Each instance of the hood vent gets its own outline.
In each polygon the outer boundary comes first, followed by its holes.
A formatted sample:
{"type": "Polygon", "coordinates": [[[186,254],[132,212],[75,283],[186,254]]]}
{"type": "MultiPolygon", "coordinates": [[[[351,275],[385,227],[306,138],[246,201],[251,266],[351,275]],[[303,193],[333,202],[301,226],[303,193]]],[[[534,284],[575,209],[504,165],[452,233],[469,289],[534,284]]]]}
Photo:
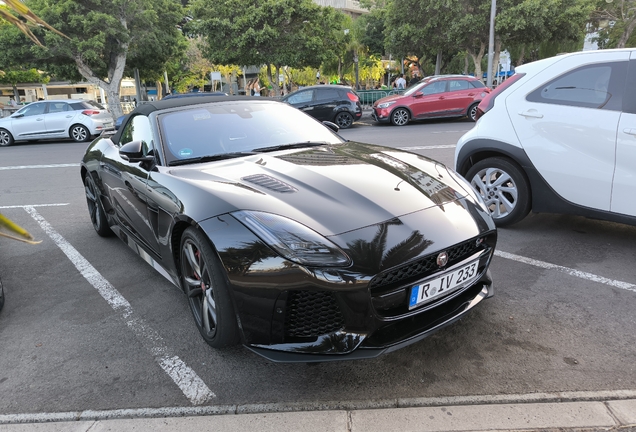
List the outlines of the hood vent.
{"type": "Polygon", "coordinates": [[[297,192],[297,189],[290,185],[284,182],[270,176],[262,174],[256,174],[241,178],[241,180],[252,183],[259,186],[263,187],[276,192],[283,193],[292,193],[297,192]]]}

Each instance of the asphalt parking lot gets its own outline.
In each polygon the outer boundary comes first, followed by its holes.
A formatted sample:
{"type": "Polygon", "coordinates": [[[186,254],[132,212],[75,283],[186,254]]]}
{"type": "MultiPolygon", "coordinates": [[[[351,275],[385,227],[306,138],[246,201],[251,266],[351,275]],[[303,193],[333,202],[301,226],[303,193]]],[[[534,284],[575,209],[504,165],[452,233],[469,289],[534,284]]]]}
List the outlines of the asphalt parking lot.
{"type": "MultiPolygon", "coordinates": [[[[373,360],[305,365],[273,364],[240,347],[218,352],[208,347],[198,335],[183,294],[115,238],[105,239],[96,236],[88,218],[78,163],[87,144],[53,143],[22,144],[0,149],[0,211],[29,230],[42,243],[34,246],[0,239],[0,273],[6,290],[6,303],[0,317],[0,414],[34,413],[220,405],[306,404],[315,406],[360,401],[453,397],[489,397],[526,394],[576,392],[584,397],[605,392],[632,394],[636,391],[636,320],[633,310],[636,300],[636,227],[562,215],[532,215],[513,227],[499,230],[498,252],[492,265],[496,295],[458,323],[417,344],[373,360]]],[[[454,143],[472,123],[456,122],[425,122],[400,128],[359,124],[341,134],[347,138],[409,149],[452,165],[454,143]]]]}

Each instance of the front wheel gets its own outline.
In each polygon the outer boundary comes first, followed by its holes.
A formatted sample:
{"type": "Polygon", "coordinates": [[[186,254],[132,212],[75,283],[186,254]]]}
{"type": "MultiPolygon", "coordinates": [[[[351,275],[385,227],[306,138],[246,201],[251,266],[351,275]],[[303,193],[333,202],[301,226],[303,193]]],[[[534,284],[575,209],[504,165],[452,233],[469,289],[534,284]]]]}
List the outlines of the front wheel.
{"type": "Polygon", "coordinates": [[[98,189],[90,174],[86,174],[84,182],[85,186],[85,192],[90,219],[95,230],[99,236],[107,237],[113,234],[108,224],[108,221],[102,206],[98,189]]]}
{"type": "Polygon", "coordinates": [[[398,126],[402,126],[408,124],[408,123],[410,119],[410,114],[408,110],[404,108],[398,108],[391,113],[391,121],[393,125],[398,126]]]}
{"type": "Polygon", "coordinates": [[[234,345],[239,341],[238,325],[231,300],[228,285],[223,267],[206,236],[192,226],[184,231],[181,242],[180,255],[180,264],[182,284],[183,289],[188,298],[189,304],[197,327],[204,340],[211,346],[215,348],[221,348],[234,345]]]}
{"type": "Polygon", "coordinates": [[[76,142],[82,142],[86,141],[91,138],[90,137],[90,132],[85,126],[77,124],[79,125],[73,125],[70,130],[70,137],[76,142]]]}
{"type": "Polygon", "coordinates": [[[470,168],[465,177],[483,198],[497,227],[516,223],[525,217],[530,210],[531,200],[529,183],[524,172],[513,162],[504,158],[494,157],[480,161],[470,168]]]}
{"type": "Polygon", "coordinates": [[[477,108],[479,104],[478,103],[474,103],[476,104],[471,105],[468,110],[467,113],[467,117],[471,120],[475,122],[477,121],[477,108]]]}
{"type": "Polygon", "coordinates": [[[348,112],[342,111],[337,114],[334,120],[334,124],[335,123],[338,125],[340,129],[346,129],[352,126],[354,120],[352,115],[348,112]]]}
{"type": "Polygon", "coordinates": [[[13,144],[14,143],[14,139],[10,132],[4,129],[0,129],[0,146],[9,146],[13,144]]]}

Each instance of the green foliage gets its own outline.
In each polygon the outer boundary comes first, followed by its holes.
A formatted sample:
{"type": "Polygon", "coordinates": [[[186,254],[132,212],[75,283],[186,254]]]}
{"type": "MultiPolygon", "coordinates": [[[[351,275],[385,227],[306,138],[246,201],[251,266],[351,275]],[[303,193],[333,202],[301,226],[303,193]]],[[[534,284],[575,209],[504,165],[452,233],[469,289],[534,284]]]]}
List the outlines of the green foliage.
{"type": "Polygon", "coordinates": [[[636,0],[597,0],[594,4],[594,8],[591,14],[590,23],[598,33],[597,41],[600,48],[611,48],[636,47],[636,0]]]}
{"type": "Polygon", "coordinates": [[[35,68],[26,70],[22,69],[15,69],[0,71],[0,83],[5,84],[9,84],[13,86],[19,83],[47,83],[50,81],[50,77],[40,73],[35,68]]]}
{"type": "Polygon", "coordinates": [[[593,6],[589,0],[503,0],[496,21],[496,32],[508,50],[517,52],[518,56],[513,56],[513,59],[521,59],[523,51],[528,59],[543,58],[560,52],[581,49],[585,34],[586,24],[593,6]]]}
{"type": "Polygon", "coordinates": [[[205,44],[204,55],[215,63],[223,64],[256,65],[271,64],[281,67],[285,65],[298,68],[307,67],[317,67],[338,49],[338,42],[334,43],[335,36],[342,27],[343,14],[331,8],[324,8],[315,4],[310,0],[247,0],[238,4],[235,0],[194,0],[190,6],[194,19],[187,25],[187,31],[203,36],[205,44]]]}
{"type": "Polygon", "coordinates": [[[54,71],[59,78],[79,79],[78,73],[69,68],[78,59],[88,66],[96,77],[107,78],[112,71],[114,59],[121,54],[127,54],[127,68],[139,68],[146,73],[145,77],[162,72],[165,62],[174,54],[175,40],[178,36],[176,25],[183,17],[183,11],[179,2],[172,0],[84,0],[80,2],[73,0],[62,0],[53,2],[49,0],[30,0],[28,5],[46,20],[69,36],[72,40],[66,40],[57,35],[49,33],[43,35],[46,49],[40,49],[37,53],[38,60],[45,63],[48,70],[54,71]]]}
{"type": "Polygon", "coordinates": [[[370,13],[362,16],[356,20],[356,24],[361,30],[360,43],[367,47],[369,53],[377,56],[381,56],[385,53],[384,40],[384,34],[386,14],[386,9],[373,9],[370,13]]]}

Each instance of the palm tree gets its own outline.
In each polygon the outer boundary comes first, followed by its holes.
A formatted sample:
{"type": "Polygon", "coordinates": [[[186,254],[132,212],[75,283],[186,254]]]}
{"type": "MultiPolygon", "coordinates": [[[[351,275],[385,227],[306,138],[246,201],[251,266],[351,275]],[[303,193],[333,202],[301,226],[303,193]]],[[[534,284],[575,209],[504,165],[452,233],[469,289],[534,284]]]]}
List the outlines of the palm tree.
{"type": "Polygon", "coordinates": [[[69,38],[51,26],[32,12],[26,5],[19,0],[0,0],[0,22],[5,21],[15,26],[21,31],[33,42],[37,45],[42,47],[43,45],[31,31],[28,25],[33,25],[46,28],[64,37],[69,38]],[[15,16],[14,13],[16,13],[23,18],[26,22],[15,16]]]}
{"type": "Polygon", "coordinates": [[[40,243],[40,241],[35,241],[31,235],[31,234],[1,214],[0,215],[0,237],[4,237],[32,244],[40,243]]]}

